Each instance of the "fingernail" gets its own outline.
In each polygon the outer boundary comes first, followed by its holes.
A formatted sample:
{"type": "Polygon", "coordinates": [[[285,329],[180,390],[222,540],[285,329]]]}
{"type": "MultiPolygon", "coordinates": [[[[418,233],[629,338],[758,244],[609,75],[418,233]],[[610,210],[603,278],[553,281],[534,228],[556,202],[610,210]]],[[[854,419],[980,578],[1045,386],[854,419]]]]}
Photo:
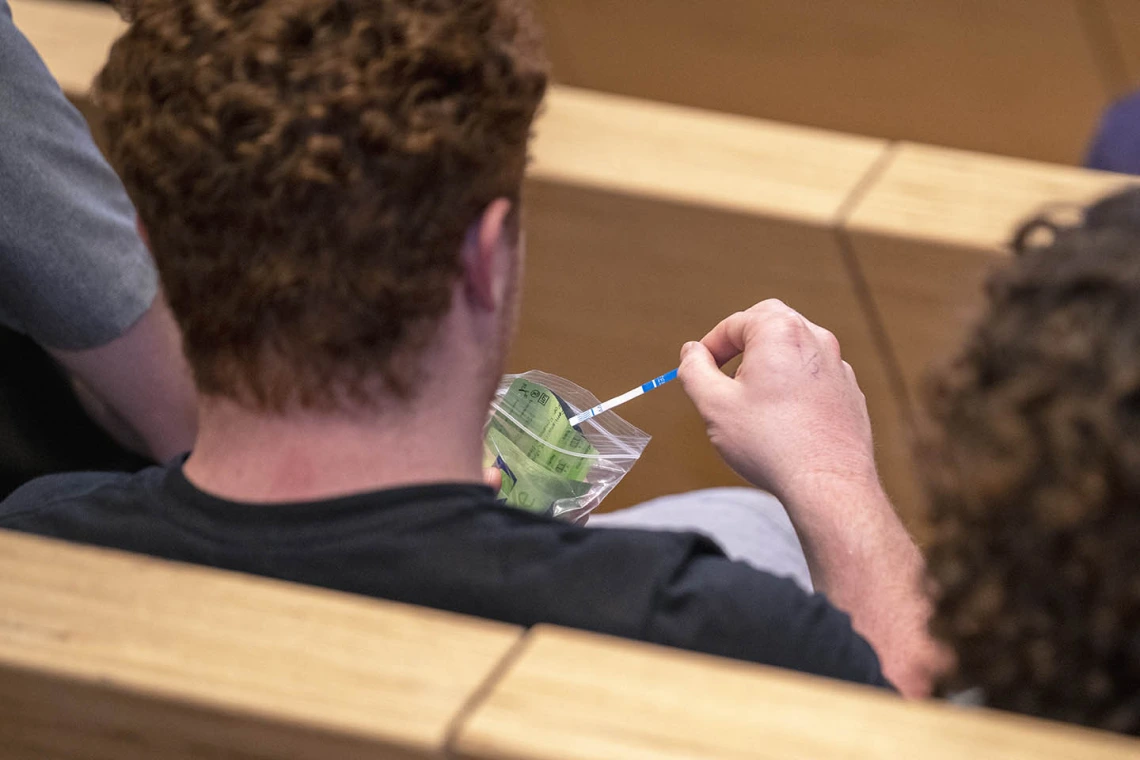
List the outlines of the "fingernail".
{"type": "Polygon", "coordinates": [[[695,348],[696,342],[691,341],[685,343],[682,348],[681,353],[681,357],[683,358],[695,348]]]}

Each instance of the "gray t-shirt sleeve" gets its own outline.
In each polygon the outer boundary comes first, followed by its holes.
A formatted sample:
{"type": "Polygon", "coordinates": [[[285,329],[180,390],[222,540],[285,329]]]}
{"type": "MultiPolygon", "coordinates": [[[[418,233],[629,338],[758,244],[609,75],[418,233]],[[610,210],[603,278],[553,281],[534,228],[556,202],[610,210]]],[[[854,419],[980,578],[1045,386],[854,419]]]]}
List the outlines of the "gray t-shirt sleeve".
{"type": "Polygon", "coordinates": [[[136,231],[134,210],[119,180],[96,148],[83,117],[68,101],[30,43],[15,26],[6,0],[0,0],[0,322],[48,347],[75,350],[101,346],[120,336],[148,310],[157,292],[157,277],[149,254],[136,231]]]}

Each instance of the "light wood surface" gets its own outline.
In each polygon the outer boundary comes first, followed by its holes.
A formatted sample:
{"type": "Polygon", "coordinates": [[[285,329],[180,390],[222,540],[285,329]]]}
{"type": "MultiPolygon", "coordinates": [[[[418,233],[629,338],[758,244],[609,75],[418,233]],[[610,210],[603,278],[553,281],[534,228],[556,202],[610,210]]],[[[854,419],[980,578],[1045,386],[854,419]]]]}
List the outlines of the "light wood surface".
{"type": "Polygon", "coordinates": [[[1016,227],[1047,208],[1072,209],[1137,181],[1123,176],[918,145],[902,145],[887,168],[854,209],[847,224],[848,234],[898,361],[913,394],[931,362],[951,356],[983,302],[982,286],[989,269],[1004,258],[1016,227]]]}
{"type": "MultiPolygon", "coordinates": [[[[837,334],[867,393],[877,432],[881,467],[889,490],[905,515],[916,514],[916,498],[896,400],[832,228],[844,203],[885,153],[884,142],[556,87],[537,132],[527,204],[528,258],[519,336],[509,367],[514,371],[542,369],[568,377],[606,399],[676,366],[681,344],[700,337],[729,313],[776,296],[837,334]]],[[[620,413],[655,436],[643,457],[603,507],[610,510],[673,492],[741,483],[721,462],[706,438],[701,420],[676,383],[624,407],[620,413]]]]}
{"type": "Polygon", "coordinates": [[[543,17],[557,39],[573,42],[554,49],[556,67],[576,86],[843,131],[1060,162],[1077,163],[1111,90],[1099,66],[1098,51],[1087,38],[1078,0],[875,0],[811,2],[800,0],[660,0],[617,3],[604,0],[540,0],[543,17]]]}
{"type": "Polygon", "coordinates": [[[959,760],[976,757],[992,760],[1133,760],[1140,755],[1140,741],[985,711],[905,702],[887,693],[772,669],[552,628],[532,630],[518,659],[465,724],[455,745],[459,755],[470,760],[632,760],[731,759],[895,760],[912,757],[927,760],[959,760]]]}
{"type": "Polygon", "coordinates": [[[15,23],[38,51],[65,92],[69,94],[87,94],[96,74],[106,60],[111,44],[125,31],[126,25],[109,6],[87,2],[74,2],[66,0],[9,0],[15,23]]]}
{"type": "Polygon", "coordinates": [[[1097,0],[1104,6],[1116,35],[1133,88],[1140,87],[1140,4],[1134,0],[1097,0]]]}
{"type": "MultiPolygon", "coordinates": [[[[712,0],[704,3],[658,0],[647,3],[609,3],[598,0],[540,0],[555,74],[562,82],[600,90],[888,138],[898,138],[1062,162],[1079,162],[1099,113],[1117,87],[1099,68],[1099,53],[1084,29],[1078,0],[864,0],[858,3],[832,3],[824,14],[815,5],[794,0],[712,0]]],[[[36,45],[67,93],[84,94],[123,24],[107,6],[62,0],[11,0],[17,24],[36,45]]],[[[1133,0],[1105,0],[1140,83],[1140,63],[1133,0]]]]}
{"type": "Polygon", "coordinates": [[[884,153],[886,141],[603,94],[571,87],[553,87],[537,126],[531,177],[569,184],[610,189],[618,193],[820,225],[831,224],[837,211],[884,153]]]}
{"type": "Polygon", "coordinates": [[[118,760],[165,760],[189,758],[416,758],[437,756],[453,719],[517,641],[520,629],[448,614],[0,531],[0,755],[33,758],[114,758],[118,760]]]}

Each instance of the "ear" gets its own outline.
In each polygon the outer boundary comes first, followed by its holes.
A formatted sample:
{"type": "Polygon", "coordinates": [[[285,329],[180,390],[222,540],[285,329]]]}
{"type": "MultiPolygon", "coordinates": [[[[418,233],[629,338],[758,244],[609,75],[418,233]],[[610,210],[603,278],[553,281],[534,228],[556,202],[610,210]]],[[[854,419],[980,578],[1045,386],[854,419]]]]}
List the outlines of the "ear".
{"type": "Polygon", "coordinates": [[[487,310],[496,310],[502,305],[513,268],[507,258],[517,255],[517,233],[511,222],[512,202],[505,198],[498,198],[488,205],[478,220],[469,228],[462,252],[465,292],[475,307],[487,310]]]}

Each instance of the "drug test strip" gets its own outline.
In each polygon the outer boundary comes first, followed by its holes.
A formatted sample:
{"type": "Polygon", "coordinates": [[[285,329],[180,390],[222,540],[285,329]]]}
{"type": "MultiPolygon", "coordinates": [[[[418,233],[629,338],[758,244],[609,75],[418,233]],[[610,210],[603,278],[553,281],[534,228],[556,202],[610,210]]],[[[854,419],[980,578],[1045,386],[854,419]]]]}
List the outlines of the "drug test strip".
{"type": "Polygon", "coordinates": [[[570,426],[574,427],[600,414],[610,410],[644,394],[677,378],[678,370],[675,369],[663,375],[623,394],[602,403],[573,417],[569,421],[570,426]]]}

